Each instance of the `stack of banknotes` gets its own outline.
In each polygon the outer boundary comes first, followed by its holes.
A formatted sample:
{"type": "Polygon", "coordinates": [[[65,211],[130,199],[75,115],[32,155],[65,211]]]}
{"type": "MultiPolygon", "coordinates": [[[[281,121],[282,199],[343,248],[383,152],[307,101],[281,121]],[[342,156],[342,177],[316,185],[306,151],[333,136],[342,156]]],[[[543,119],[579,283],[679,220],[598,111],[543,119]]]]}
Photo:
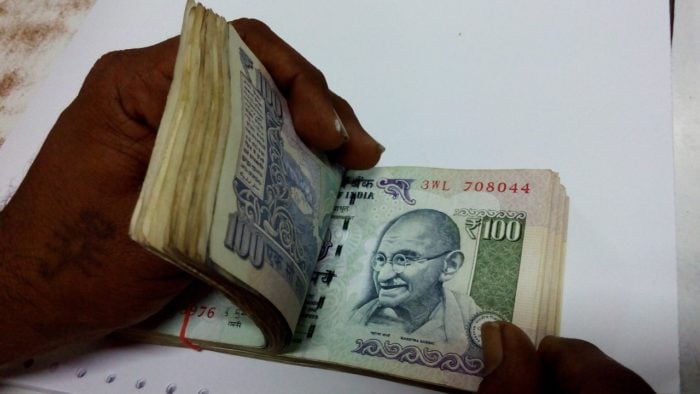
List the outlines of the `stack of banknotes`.
{"type": "Polygon", "coordinates": [[[336,369],[443,388],[476,390],[484,370],[481,326],[488,321],[512,321],[536,341],[559,330],[569,200],[557,174],[550,170],[473,170],[414,167],[379,167],[364,171],[345,171],[304,146],[295,133],[285,101],[264,67],[225,20],[190,0],[187,5],[174,78],[143,190],[132,220],[131,236],[145,247],[197,276],[201,281],[153,319],[124,333],[151,342],[216,350],[281,361],[336,369]]]}

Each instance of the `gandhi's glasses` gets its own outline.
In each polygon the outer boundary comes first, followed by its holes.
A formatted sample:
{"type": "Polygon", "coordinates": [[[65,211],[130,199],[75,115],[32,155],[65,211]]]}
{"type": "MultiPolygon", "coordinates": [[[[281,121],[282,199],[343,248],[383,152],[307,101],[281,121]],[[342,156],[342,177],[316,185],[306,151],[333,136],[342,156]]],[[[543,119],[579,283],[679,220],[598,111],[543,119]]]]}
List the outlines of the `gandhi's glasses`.
{"type": "Polygon", "coordinates": [[[375,254],[372,260],[372,268],[376,271],[380,271],[387,262],[391,264],[393,271],[398,274],[403,272],[406,268],[408,266],[415,263],[422,263],[448,254],[451,251],[447,251],[431,257],[413,258],[400,253],[394,254],[390,260],[384,253],[380,252],[375,254]]]}

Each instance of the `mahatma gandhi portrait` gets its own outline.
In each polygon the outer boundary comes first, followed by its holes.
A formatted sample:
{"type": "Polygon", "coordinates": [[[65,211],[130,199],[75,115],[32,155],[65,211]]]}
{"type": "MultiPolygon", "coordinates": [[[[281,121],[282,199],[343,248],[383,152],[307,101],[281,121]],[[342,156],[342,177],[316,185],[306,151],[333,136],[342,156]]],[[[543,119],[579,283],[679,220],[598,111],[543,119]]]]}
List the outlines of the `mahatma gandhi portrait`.
{"type": "Polygon", "coordinates": [[[413,337],[439,342],[451,342],[468,343],[465,330],[474,314],[481,310],[470,297],[446,288],[444,284],[454,278],[465,264],[465,256],[461,250],[459,228],[449,216],[439,211],[430,209],[418,209],[402,214],[387,224],[382,231],[371,259],[374,294],[372,298],[354,311],[350,318],[352,322],[409,335],[413,337]]]}

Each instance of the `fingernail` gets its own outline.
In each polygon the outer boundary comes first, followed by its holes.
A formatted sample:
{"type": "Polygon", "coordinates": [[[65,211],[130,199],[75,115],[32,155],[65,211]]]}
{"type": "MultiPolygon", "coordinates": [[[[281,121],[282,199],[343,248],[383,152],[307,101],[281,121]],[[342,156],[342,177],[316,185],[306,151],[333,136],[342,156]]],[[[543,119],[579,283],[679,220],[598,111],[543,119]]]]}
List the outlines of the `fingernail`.
{"type": "Polygon", "coordinates": [[[340,118],[335,109],[333,109],[335,116],[334,126],[336,131],[337,132],[342,136],[344,141],[348,141],[349,139],[349,135],[343,123],[340,118]]]}
{"type": "Polygon", "coordinates": [[[486,322],[481,326],[481,330],[484,358],[484,365],[483,376],[487,376],[499,366],[503,358],[503,352],[500,328],[499,324],[495,322],[486,322]]]}

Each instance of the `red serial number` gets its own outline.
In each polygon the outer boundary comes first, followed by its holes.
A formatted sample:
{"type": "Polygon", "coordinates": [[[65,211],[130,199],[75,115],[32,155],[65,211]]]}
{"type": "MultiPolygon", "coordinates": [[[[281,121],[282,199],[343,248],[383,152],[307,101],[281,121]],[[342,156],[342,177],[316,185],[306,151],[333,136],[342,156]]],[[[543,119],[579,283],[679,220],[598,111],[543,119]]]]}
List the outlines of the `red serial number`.
{"type": "Polygon", "coordinates": [[[523,193],[528,194],[530,191],[529,183],[521,184],[515,183],[509,184],[505,182],[497,182],[469,181],[465,181],[463,191],[468,192],[468,191],[481,192],[493,192],[504,193],[508,192],[513,193],[523,193]]]}
{"type": "MultiPolygon", "coordinates": [[[[462,190],[466,192],[487,192],[491,193],[495,192],[500,193],[504,193],[508,192],[513,193],[523,193],[528,194],[530,190],[529,182],[524,184],[489,181],[465,181],[462,190]]],[[[452,185],[448,184],[447,180],[433,179],[421,180],[420,187],[421,189],[428,190],[448,191],[452,190],[452,185]]]]}

